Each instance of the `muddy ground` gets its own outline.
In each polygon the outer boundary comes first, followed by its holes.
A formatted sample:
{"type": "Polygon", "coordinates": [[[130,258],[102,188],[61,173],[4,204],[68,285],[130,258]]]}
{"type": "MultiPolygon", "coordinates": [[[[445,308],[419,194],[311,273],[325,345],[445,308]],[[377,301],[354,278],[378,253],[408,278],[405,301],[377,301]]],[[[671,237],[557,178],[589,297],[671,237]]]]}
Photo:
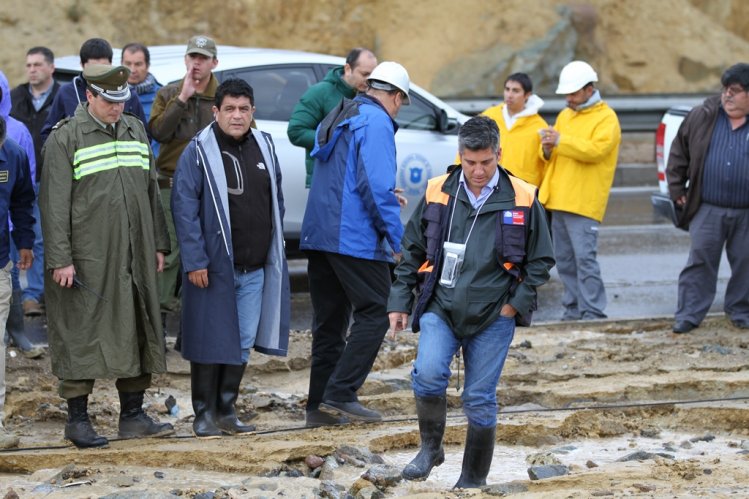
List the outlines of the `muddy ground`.
{"type": "Polygon", "coordinates": [[[417,335],[407,333],[383,345],[374,370],[361,391],[361,400],[386,415],[383,423],[304,429],[304,406],[308,377],[310,333],[295,331],[287,359],[254,354],[243,381],[239,405],[241,416],[258,426],[257,434],[204,441],[191,436],[192,412],[189,393],[189,366],[170,346],[167,373],[157,377],[146,398],[149,413],[176,425],[176,438],[116,441],[118,399],[112,381],[98,381],[90,406],[95,428],[113,440],[107,449],[77,450],[62,439],[66,407],[57,394],[48,359],[30,360],[18,355],[8,357],[7,426],[21,436],[21,449],[0,453],[0,497],[43,497],[347,497],[486,497],[509,494],[519,497],[589,497],[600,496],[679,497],[747,497],[749,487],[749,332],[736,329],[723,316],[710,318],[692,334],[676,336],[670,332],[671,320],[628,321],[550,324],[517,331],[498,390],[503,412],[498,416],[497,447],[487,490],[450,491],[459,473],[465,429],[455,371],[448,394],[447,461],[424,482],[378,483],[379,489],[359,477],[373,467],[383,473],[402,466],[416,453],[418,433],[409,381],[410,364],[416,353],[417,335]],[[533,464],[563,464],[568,475],[531,481],[526,470],[533,464]],[[170,395],[176,399],[179,414],[168,415],[165,402],[170,395]],[[640,450],[639,460],[619,461],[640,450]]]}

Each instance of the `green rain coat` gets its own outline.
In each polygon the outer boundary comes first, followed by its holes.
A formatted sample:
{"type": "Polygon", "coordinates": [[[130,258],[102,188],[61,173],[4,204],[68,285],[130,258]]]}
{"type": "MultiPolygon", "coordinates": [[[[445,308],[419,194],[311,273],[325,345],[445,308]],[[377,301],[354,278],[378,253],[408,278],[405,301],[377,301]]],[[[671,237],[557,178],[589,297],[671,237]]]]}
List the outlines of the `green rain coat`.
{"type": "Polygon", "coordinates": [[[169,252],[169,243],[153,159],[143,125],[134,117],[124,114],[116,125],[116,138],[92,118],[86,104],[77,108],[74,117],[58,124],[45,144],[43,152],[45,164],[41,180],[39,202],[45,251],[45,294],[48,322],[48,334],[53,372],[58,378],[68,380],[107,378],[125,378],[165,371],[165,348],[161,326],[156,275],[156,251],[169,252]],[[87,287],[63,288],[52,280],[52,269],[75,266],[76,275],[87,287]]]}

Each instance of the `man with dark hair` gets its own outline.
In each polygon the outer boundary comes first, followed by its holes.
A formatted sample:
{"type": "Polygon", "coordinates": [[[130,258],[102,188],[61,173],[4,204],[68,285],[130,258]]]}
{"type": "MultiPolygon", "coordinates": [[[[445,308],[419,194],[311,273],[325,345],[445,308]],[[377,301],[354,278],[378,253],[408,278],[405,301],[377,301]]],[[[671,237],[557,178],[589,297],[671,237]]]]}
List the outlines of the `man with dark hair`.
{"type": "Polygon", "coordinates": [[[164,271],[159,277],[159,291],[162,319],[165,323],[166,313],[178,311],[177,284],[179,277],[179,254],[170,203],[173,177],[178,165],[178,159],[189,142],[201,130],[213,121],[214,98],[218,82],[212,71],[218,66],[216,43],[212,38],[200,35],[191,37],[188,42],[184,60],[187,72],[183,79],[165,86],[158,91],[151,112],[149,127],[153,138],[160,143],[159,152],[156,162],[162,199],[165,209],[170,239],[173,252],[166,258],[164,271]]]}
{"type": "Polygon", "coordinates": [[[353,99],[357,92],[365,92],[367,88],[367,79],[377,64],[376,56],[369,50],[364,48],[354,48],[348,53],[344,66],[334,68],[330,70],[322,81],[310,87],[304,94],[296,105],[289,120],[287,134],[292,144],[305,148],[306,152],[306,187],[310,188],[314,161],[309,155],[315,144],[315,131],[318,125],[343,98],[353,99]]]}
{"type": "MultiPolygon", "coordinates": [[[[53,126],[66,117],[72,117],[77,107],[86,102],[86,85],[85,78],[82,74],[74,77],[73,81],[62,85],[53,101],[41,133],[42,141],[46,140],[53,126]]],[[[106,40],[99,38],[92,38],[85,41],[82,45],[79,52],[81,66],[83,70],[90,64],[107,64],[111,65],[113,56],[112,46],[106,40]]],[[[124,112],[135,115],[145,126],[148,122],[138,96],[133,93],[125,103],[124,112]]]]}
{"type": "MultiPolygon", "coordinates": [[[[3,180],[0,184],[0,215],[2,235],[0,239],[0,324],[5,324],[8,316],[12,292],[11,275],[12,262],[9,257],[9,243],[11,236],[20,254],[18,268],[25,271],[31,266],[34,256],[31,249],[34,239],[33,228],[34,220],[32,215],[34,195],[27,156],[23,149],[6,135],[6,123],[4,117],[0,115],[0,172],[3,180]],[[13,223],[13,231],[9,230],[8,218],[13,223]]],[[[5,394],[6,393],[5,374],[6,344],[0,336],[0,450],[18,446],[19,441],[18,437],[10,433],[3,427],[5,394]]]]}
{"type": "Polygon", "coordinates": [[[545,162],[537,155],[541,139],[538,131],[549,126],[538,113],[544,103],[542,99],[533,93],[532,81],[526,73],[515,73],[506,78],[504,85],[504,98],[501,104],[489,108],[480,113],[491,118],[497,123],[500,133],[500,146],[502,150],[503,166],[512,174],[534,185],[539,186],[543,177],[545,162]]]}
{"type": "Polygon", "coordinates": [[[369,76],[367,92],[351,100],[343,99],[323,121],[317,131],[312,156],[315,160],[315,169],[302,225],[299,247],[307,253],[309,285],[313,310],[312,351],[309,391],[306,409],[306,426],[339,424],[351,419],[379,421],[382,415],[358,402],[357,392],[366,380],[387,329],[386,305],[390,282],[389,264],[399,257],[402,232],[399,203],[395,191],[396,172],[395,119],[402,105],[408,105],[410,82],[406,69],[400,64],[388,61],[378,65],[369,76]]]}
{"type": "MultiPolygon", "coordinates": [[[[152,106],[155,100],[158,91],[162,86],[149,71],[150,65],[150,53],[148,49],[145,45],[134,42],[126,44],[122,49],[121,56],[121,63],[131,71],[128,83],[138,97],[143,108],[146,119],[150,119],[152,106]]],[[[154,155],[158,157],[159,149],[159,144],[156,140],[152,140],[151,145],[154,155]]]]}
{"type": "Polygon", "coordinates": [[[132,87],[139,99],[142,105],[146,119],[150,119],[151,109],[157,93],[162,86],[149,71],[150,65],[150,53],[148,49],[145,45],[138,43],[128,43],[122,48],[121,57],[122,65],[126,66],[131,71],[128,83],[132,87]]]}
{"type": "MultiPolygon", "coordinates": [[[[26,56],[26,71],[29,82],[17,86],[11,93],[11,116],[20,121],[26,126],[31,134],[34,146],[34,158],[29,159],[35,161],[35,189],[37,193],[43,164],[41,151],[43,143],[41,133],[54,99],[61,85],[53,79],[54,67],[54,54],[49,48],[38,46],[28,50],[26,56]]],[[[36,259],[27,273],[27,287],[22,290],[21,300],[24,314],[28,316],[37,316],[42,314],[41,302],[43,297],[43,267],[44,257],[38,202],[34,201],[35,233],[34,252],[36,259]]]]}
{"type": "Polygon", "coordinates": [[[461,397],[468,425],[462,469],[456,488],[473,488],[485,485],[493,454],[497,420],[496,388],[517,324],[529,325],[531,312],[536,308],[536,288],[546,282],[554,262],[545,212],[536,198],[536,187],[508,174],[499,164],[502,156],[496,122],[485,116],[477,116],[463,124],[459,133],[460,164],[447,174],[429,180],[426,193],[407,225],[402,242],[403,257],[395,270],[396,279],[391,288],[388,304],[390,327],[393,335],[407,327],[408,317],[413,309],[412,330],[420,333],[417,357],[411,375],[419,423],[421,446],[419,453],[403,470],[403,478],[420,481],[445,460],[442,444],[446,422],[446,396],[452,358],[461,348],[465,367],[465,383],[461,397]],[[414,308],[414,291],[418,292],[414,308]]]}
{"type": "Polygon", "coordinates": [[[160,327],[156,274],[163,269],[164,254],[169,252],[169,244],[153,159],[142,122],[122,111],[131,94],[127,81],[129,70],[123,66],[88,64],[84,70],[87,103],[78,107],[74,116],[56,125],[44,147],[45,164],[39,198],[45,247],[45,282],[49,340],[53,374],[59,378],[59,395],[67,400],[68,418],[64,435],[78,447],[102,447],[109,441],[95,432],[88,415],[88,399],[97,378],[115,378],[120,400],[119,438],[163,436],[174,432],[170,424],[156,422],[142,410],[145,392],[151,385],[152,375],[166,370],[164,338],[160,327]]]}
{"type": "Polygon", "coordinates": [[[565,96],[567,107],[560,112],[553,128],[544,129],[539,153],[547,163],[538,196],[545,209],[551,213],[553,240],[557,269],[564,287],[562,320],[587,320],[605,318],[606,293],[597,258],[598,231],[604,216],[616,168],[621,135],[621,130],[617,116],[595,87],[598,77],[594,69],[585,61],[572,61],[562,68],[556,93],[565,96]]]}
{"type": "Polygon", "coordinates": [[[180,247],[183,272],[182,305],[182,356],[191,362],[191,387],[194,413],[193,431],[199,438],[214,438],[226,434],[240,434],[254,431],[255,426],[242,424],[237,417],[235,406],[244,371],[252,348],[270,355],[285,355],[288,347],[290,299],[282,226],[284,209],[280,169],[271,135],[250,127],[255,108],[253,89],[242,79],[229,79],[217,87],[214,108],[215,122],[201,131],[182,153],[175,174],[171,200],[176,232],[180,247]]]}
{"type": "Polygon", "coordinates": [[[739,63],[727,69],[721,77],[722,94],[707,98],[703,104],[693,108],[681,124],[671,148],[666,172],[670,195],[680,213],[679,227],[689,230],[691,245],[687,262],[679,277],[677,308],[673,333],[687,333],[698,327],[706,315],[715,298],[719,266],[724,245],[731,270],[724,301],[724,311],[735,326],[741,329],[749,329],[749,210],[749,83],[749,64],[739,63]]]}

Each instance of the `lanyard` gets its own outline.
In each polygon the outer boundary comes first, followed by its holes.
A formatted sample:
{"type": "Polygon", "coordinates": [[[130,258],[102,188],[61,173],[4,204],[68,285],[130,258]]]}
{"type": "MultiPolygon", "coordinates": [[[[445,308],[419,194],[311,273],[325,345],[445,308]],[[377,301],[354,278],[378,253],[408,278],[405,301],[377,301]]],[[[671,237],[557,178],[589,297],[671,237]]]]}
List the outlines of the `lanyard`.
{"type": "MultiPolygon", "coordinates": [[[[450,242],[450,238],[453,220],[456,206],[458,201],[458,197],[459,191],[463,183],[459,181],[458,186],[455,195],[455,199],[451,213],[448,230],[447,242],[450,242]]],[[[477,211],[472,223],[465,241],[463,244],[466,245],[471,235],[473,229],[475,225],[477,219],[483,206],[486,202],[490,196],[487,196],[481,203],[477,208],[477,211]]]]}

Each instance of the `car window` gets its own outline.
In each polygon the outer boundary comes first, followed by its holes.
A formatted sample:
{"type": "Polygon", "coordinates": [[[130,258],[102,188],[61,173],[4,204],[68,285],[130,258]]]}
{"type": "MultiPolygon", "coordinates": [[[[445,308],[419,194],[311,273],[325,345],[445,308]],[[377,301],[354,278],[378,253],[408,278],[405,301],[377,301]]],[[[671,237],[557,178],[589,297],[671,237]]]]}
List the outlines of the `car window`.
{"type": "Polygon", "coordinates": [[[401,129],[422,130],[436,131],[438,127],[437,113],[431,104],[412,91],[410,92],[411,104],[407,106],[401,106],[396,121],[401,129]]]}
{"type": "Polygon", "coordinates": [[[245,80],[253,87],[256,107],[255,118],[261,120],[288,121],[294,107],[304,93],[312,84],[317,83],[313,67],[303,66],[291,66],[277,67],[264,67],[224,72],[224,78],[231,77],[237,77],[245,80]]]}

